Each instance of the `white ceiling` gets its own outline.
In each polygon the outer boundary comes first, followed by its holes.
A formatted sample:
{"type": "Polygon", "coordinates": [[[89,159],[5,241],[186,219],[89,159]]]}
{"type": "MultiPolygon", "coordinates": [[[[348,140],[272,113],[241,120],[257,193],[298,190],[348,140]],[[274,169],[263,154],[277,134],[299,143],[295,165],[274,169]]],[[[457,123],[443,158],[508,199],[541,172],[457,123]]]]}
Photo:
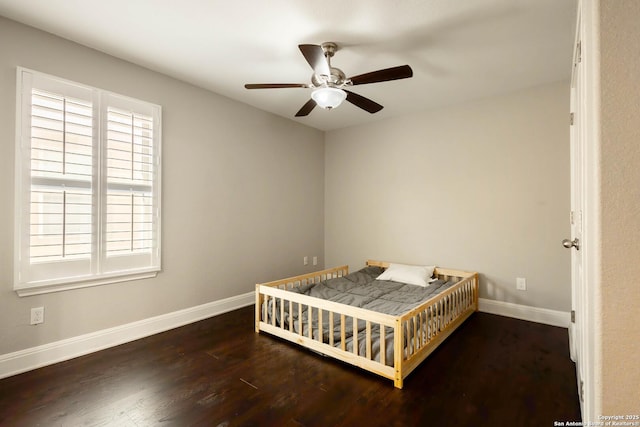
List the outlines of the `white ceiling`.
{"type": "Polygon", "coordinates": [[[0,0],[0,15],[13,19],[276,114],[322,130],[334,129],[552,82],[570,79],[576,0],[267,0],[0,0]],[[407,63],[413,68],[414,78],[354,87],[352,91],[372,99],[386,108],[372,115],[346,102],[334,110],[314,109],[308,117],[294,118],[294,114],[309,99],[311,88],[245,90],[244,83],[309,83],[312,71],[296,45],[305,43],[320,44],[326,41],[336,42],[340,47],[331,64],[343,70],[347,77],[407,63]]]}

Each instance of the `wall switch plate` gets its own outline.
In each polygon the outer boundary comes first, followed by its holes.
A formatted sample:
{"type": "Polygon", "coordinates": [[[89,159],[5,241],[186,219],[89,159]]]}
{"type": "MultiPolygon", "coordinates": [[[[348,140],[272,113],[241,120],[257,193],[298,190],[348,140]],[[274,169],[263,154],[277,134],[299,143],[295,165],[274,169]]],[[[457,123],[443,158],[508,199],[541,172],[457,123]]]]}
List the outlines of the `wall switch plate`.
{"type": "Polygon", "coordinates": [[[318,261],[318,257],[316,256],[314,256],[312,260],[314,266],[317,265],[318,261]]]}
{"type": "Polygon", "coordinates": [[[516,281],[516,289],[519,290],[525,291],[526,289],[526,279],[524,278],[517,278],[516,281]]]}
{"type": "Polygon", "coordinates": [[[31,308],[31,317],[30,324],[33,325],[44,323],[44,307],[37,307],[35,308],[31,308]]]}
{"type": "Polygon", "coordinates": [[[303,261],[303,265],[306,265],[304,266],[308,265],[308,256],[304,256],[303,261]]]}

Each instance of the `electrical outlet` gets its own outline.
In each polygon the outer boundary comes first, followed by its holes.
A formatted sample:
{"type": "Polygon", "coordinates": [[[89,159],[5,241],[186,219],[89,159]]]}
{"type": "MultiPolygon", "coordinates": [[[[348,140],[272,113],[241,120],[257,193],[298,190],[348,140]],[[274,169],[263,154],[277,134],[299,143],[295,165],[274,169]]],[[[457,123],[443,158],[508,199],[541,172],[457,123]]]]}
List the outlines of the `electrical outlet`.
{"type": "Polygon", "coordinates": [[[312,260],[314,266],[317,265],[318,261],[318,257],[316,256],[314,256],[312,260]]]}
{"type": "Polygon", "coordinates": [[[304,256],[303,261],[303,265],[306,265],[304,266],[308,265],[308,256],[304,256]]]}
{"type": "Polygon", "coordinates": [[[33,325],[44,323],[44,307],[37,307],[35,308],[31,308],[31,319],[30,324],[33,325]]]}
{"type": "Polygon", "coordinates": [[[517,278],[516,281],[516,289],[519,290],[526,291],[526,279],[524,278],[517,278]]]}

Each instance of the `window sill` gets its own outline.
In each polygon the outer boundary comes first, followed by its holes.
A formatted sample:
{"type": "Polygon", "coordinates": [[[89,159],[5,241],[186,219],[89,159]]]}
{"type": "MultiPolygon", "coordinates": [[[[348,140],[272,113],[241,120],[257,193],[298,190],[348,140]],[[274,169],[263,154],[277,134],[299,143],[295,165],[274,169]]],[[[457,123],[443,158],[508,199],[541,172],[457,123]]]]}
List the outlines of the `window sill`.
{"type": "Polygon", "coordinates": [[[45,285],[31,285],[15,286],[14,290],[19,297],[23,297],[42,294],[64,291],[103,285],[157,277],[158,270],[131,274],[89,279],[84,281],[58,283],[45,285]]]}

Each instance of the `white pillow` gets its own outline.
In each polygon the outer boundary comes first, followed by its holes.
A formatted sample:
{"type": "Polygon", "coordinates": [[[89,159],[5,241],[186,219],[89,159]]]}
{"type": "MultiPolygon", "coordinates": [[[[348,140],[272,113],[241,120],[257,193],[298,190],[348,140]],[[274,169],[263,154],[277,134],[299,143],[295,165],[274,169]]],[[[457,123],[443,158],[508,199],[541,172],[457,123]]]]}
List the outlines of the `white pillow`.
{"type": "Polygon", "coordinates": [[[429,286],[429,281],[433,274],[435,266],[421,266],[398,264],[390,263],[389,267],[380,275],[377,278],[377,280],[385,280],[411,284],[425,287],[429,286]]]}

